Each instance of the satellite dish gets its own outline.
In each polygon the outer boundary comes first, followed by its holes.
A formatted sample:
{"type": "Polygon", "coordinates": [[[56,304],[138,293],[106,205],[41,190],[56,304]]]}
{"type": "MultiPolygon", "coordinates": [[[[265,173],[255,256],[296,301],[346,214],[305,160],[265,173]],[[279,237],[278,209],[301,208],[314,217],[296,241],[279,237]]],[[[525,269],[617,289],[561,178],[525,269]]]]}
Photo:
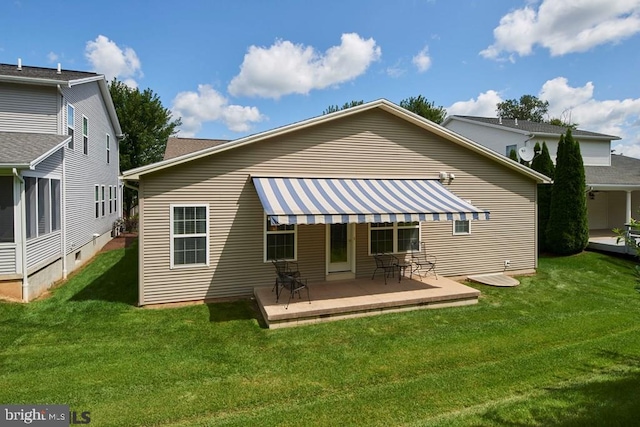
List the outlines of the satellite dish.
{"type": "Polygon", "coordinates": [[[519,157],[524,161],[528,162],[532,160],[533,159],[535,154],[533,150],[529,147],[522,147],[518,149],[518,151],[519,157]]]}

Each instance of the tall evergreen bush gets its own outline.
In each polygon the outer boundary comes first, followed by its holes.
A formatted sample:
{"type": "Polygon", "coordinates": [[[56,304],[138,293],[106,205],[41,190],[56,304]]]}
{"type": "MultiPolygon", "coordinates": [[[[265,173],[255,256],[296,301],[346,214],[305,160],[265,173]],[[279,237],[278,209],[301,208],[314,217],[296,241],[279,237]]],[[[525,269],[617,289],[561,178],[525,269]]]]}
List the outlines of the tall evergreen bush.
{"type": "Polygon", "coordinates": [[[546,240],[547,248],[550,252],[560,255],[568,255],[580,252],[588,245],[588,225],[586,199],[586,187],[584,167],[579,145],[574,139],[569,128],[565,135],[561,136],[558,146],[554,183],[552,188],[549,219],[546,229],[546,240]]]}
{"type": "MultiPolygon", "coordinates": [[[[552,184],[538,184],[538,244],[539,252],[547,252],[549,247],[546,237],[546,232],[549,220],[552,189],[552,184]]],[[[543,142],[541,150],[538,142],[535,150],[536,154],[531,164],[531,168],[553,179],[555,174],[555,168],[550,156],[546,142],[543,142]]]]}

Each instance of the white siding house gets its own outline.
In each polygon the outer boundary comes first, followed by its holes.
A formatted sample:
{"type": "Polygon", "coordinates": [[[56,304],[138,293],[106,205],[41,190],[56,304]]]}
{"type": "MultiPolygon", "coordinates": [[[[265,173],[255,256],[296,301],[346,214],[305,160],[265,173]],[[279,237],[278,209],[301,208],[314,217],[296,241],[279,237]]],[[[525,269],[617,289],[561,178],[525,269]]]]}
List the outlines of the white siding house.
{"type": "Polygon", "coordinates": [[[0,64],[0,294],[29,301],[85,262],[111,238],[112,223],[120,216],[120,198],[118,140],[122,133],[104,76],[93,73],[5,64],[0,64]]]}

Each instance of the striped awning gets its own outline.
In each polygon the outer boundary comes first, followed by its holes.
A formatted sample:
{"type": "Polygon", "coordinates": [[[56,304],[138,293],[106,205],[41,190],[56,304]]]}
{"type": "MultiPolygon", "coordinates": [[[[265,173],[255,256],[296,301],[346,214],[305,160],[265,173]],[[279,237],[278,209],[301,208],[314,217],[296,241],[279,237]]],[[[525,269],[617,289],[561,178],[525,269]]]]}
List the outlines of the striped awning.
{"type": "Polygon", "coordinates": [[[251,177],[265,211],[273,224],[316,224],[394,222],[457,220],[489,220],[489,212],[477,208],[450,192],[438,180],[416,179],[352,179],[251,177]]]}

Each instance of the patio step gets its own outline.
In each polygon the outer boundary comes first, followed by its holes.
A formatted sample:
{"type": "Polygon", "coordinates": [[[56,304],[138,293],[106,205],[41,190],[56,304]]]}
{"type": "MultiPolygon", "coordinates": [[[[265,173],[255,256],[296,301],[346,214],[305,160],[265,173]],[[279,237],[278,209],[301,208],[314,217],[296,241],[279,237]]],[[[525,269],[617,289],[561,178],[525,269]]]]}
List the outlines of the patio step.
{"type": "Polygon", "coordinates": [[[517,286],[521,283],[512,277],[506,275],[502,273],[496,273],[492,274],[485,274],[469,276],[468,275],[468,279],[475,282],[491,286],[502,287],[513,287],[517,286]]]}

